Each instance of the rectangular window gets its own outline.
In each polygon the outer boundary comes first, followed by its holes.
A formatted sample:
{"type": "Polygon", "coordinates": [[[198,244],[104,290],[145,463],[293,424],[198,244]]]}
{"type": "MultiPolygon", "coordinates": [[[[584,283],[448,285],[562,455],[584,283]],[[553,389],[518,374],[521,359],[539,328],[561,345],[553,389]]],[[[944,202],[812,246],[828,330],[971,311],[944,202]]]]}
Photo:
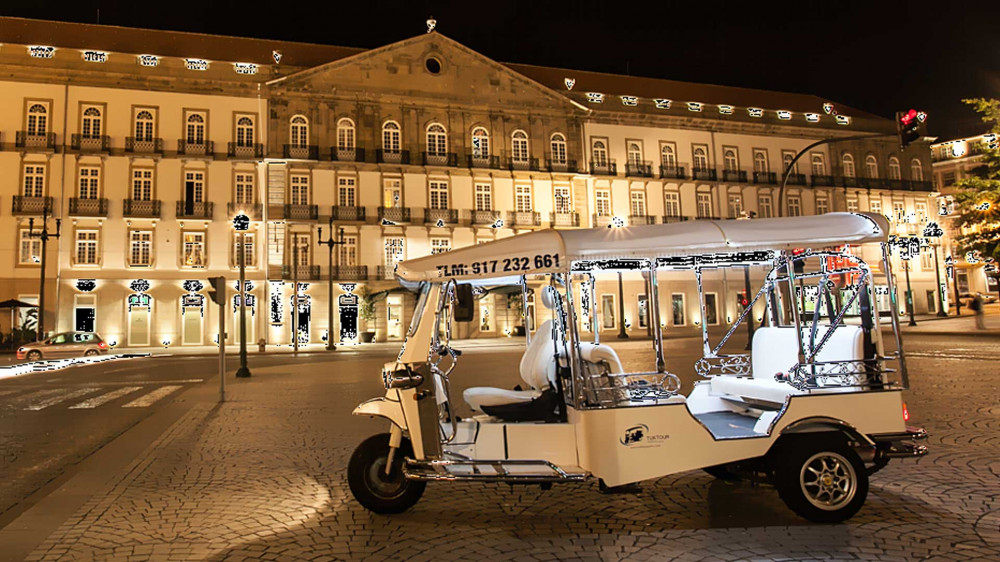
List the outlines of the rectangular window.
{"type": "Polygon", "coordinates": [[[907,219],[908,218],[905,210],[905,206],[903,202],[895,201],[892,203],[893,209],[892,216],[892,220],[899,222],[908,222],[907,219]]]}
{"type": "Polygon", "coordinates": [[[430,238],[431,253],[432,255],[446,252],[451,250],[451,240],[447,238],[430,238]]]}
{"type": "Polygon", "coordinates": [[[706,316],[705,321],[707,325],[718,325],[719,323],[718,304],[717,293],[705,293],[705,312],[706,316]]]}
{"type": "Polygon", "coordinates": [[[674,326],[684,326],[686,321],[685,314],[685,295],[682,293],[674,293],[671,295],[672,311],[672,321],[674,326]]]}
{"type": "Polygon", "coordinates": [[[342,241],[344,243],[339,246],[339,266],[357,266],[357,257],[358,239],[357,235],[344,235],[342,241]]]}
{"type": "Polygon", "coordinates": [[[708,218],[712,216],[711,194],[707,193],[698,193],[696,198],[697,204],[697,216],[700,218],[708,218]]]}
{"type": "Polygon", "coordinates": [[[312,249],[311,234],[307,233],[292,233],[291,238],[291,264],[298,266],[307,266],[311,264],[310,254],[312,249]]]}
{"type": "Polygon", "coordinates": [[[870,208],[870,212],[880,214],[882,213],[882,203],[880,198],[874,198],[869,201],[870,208]]]}
{"type": "Polygon", "coordinates": [[[920,251],[920,264],[921,270],[926,271],[933,271],[934,269],[933,253],[931,248],[922,248],[920,251]]]}
{"type": "Polygon", "coordinates": [[[186,267],[192,267],[203,268],[206,264],[205,232],[183,232],[183,252],[182,265],[186,267]]]}
{"type": "Polygon", "coordinates": [[[847,212],[857,213],[859,210],[859,206],[857,198],[848,198],[846,202],[847,212]]]}
{"type": "Polygon", "coordinates": [[[45,135],[48,131],[48,103],[42,102],[29,101],[27,104],[28,110],[26,121],[26,132],[28,136],[36,136],[45,135]]]}
{"type": "Polygon", "coordinates": [[[612,212],[611,207],[611,199],[610,190],[603,189],[595,190],[595,211],[598,216],[610,216],[612,212]]]}
{"type": "Polygon", "coordinates": [[[801,201],[798,195],[789,195],[787,200],[788,212],[788,216],[793,217],[797,216],[801,216],[801,201]]]}
{"type": "Polygon", "coordinates": [[[630,212],[632,216],[638,216],[636,217],[646,216],[646,207],[645,192],[641,191],[632,191],[630,194],[630,212]]]}
{"type": "Polygon", "coordinates": [[[199,203],[204,201],[205,174],[201,171],[187,171],[185,174],[185,187],[184,200],[199,203]]]}
{"type": "Polygon", "coordinates": [[[935,313],[937,310],[937,293],[933,290],[926,290],[926,297],[928,312],[931,313],[935,313]]]}
{"type": "Polygon", "coordinates": [[[825,214],[829,212],[829,205],[827,197],[823,196],[816,196],[816,214],[825,214]]]}
{"type": "Polygon", "coordinates": [[[730,218],[738,218],[743,216],[742,196],[738,194],[728,194],[728,209],[730,218]]]}
{"type": "Polygon", "coordinates": [[[352,177],[340,177],[338,180],[338,205],[344,207],[353,207],[357,206],[356,186],[356,178],[352,177]]]}
{"type": "Polygon", "coordinates": [[[649,315],[648,300],[647,296],[644,294],[639,294],[637,297],[637,306],[638,326],[641,328],[648,328],[649,315]]]}
{"type": "Polygon", "coordinates": [[[703,171],[708,169],[708,145],[692,145],[692,157],[693,155],[692,166],[693,170],[698,171],[703,171]]]}
{"type": "Polygon", "coordinates": [[[389,237],[384,239],[385,261],[385,266],[388,271],[394,271],[397,263],[405,258],[405,240],[401,237],[389,237]]]}
{"type": "Polygon", "coordinates": [[[78,197],[81,199],[97,199],[99,194],[100,172],[100,167],[80,167],[78,171],[79,175],[78,186],[78,197]]]}
{"type": "Polygon", "coordinates": [[[134,230],[129,232],[130,245],[129,266],[150,266],[152,259],[152,249],[153,231],[142,231],[134,230]]]}
{"type": "Polygon", "coordinates": [[[24,167],[24,186],[23,195],[26,197],[44,197],[45,185],[46,164],[26,164],[24,167]]]}
{"type": "Polygon", "coordinates": [[[397,208],[402,207],[402,183],[401,179],[395,178],[387,178],[384,180],[383,199],[383,206],[386,208],[397,208]]]}
{"type": "Polygon", "coordinates": [[[238,204],[253,204],[255,201],[255,177],[253,173],[235,173],[235,202],[238,204]]]}
{"type": "Polygon", "coordinates": [[[678,192],[669,191],[664,193],[665,211],[666,216],[673,217],[677,217],[681,216],[679,194],[678,192]]]}
{"type": "Polygon", "coordinates": [[[81,123],[81,137],[90,139],[99,138],[102,134],[103,126],[103,108],[99,106],[89,105],[85,105],[81,107],[82,118],[81,123]]]}
{"type": "Polygon", "coordinates": [[[572,212],[572,202],[569,186],[554,186],[553,190],[554,194],[554,206],[555,212],[564,214],[572,212]]]}
{"type": "Polygon", "coordinates": [[[20,232],[20,240],[19,263],[23,265],[26,264],[39,264],[41,253],[41,239],[30,236],[30,231],[23,228],[20,232]]]}
{"type": "Polygon", "coordinates": [[[309,176],[302,174],[290,175],[290,200],[292,205],[309,205],[309,176]]]}
{"type": "Polygon", "coordinates": [[[76,241],[75,256],[77,264],[98,264],[98,232],[95,230],[78,230],[76,233],[76,241]]]}
{"type": "Polygon", "coordinates": [[[447,182],[441,181],[429,181],[429,200],[430,208],[435,209],[448,209],[448,186],[447,182]]]}
{"type": "Polygon", "coordinates": [[[142,201],[152,201],[152,190],[153,170],[149,168],[133,168],[132,173],[132,189],[131,196],[133,200],[142,201]]]}
{"type": "Polygon", "coordinates": [[[616,325],[616,319],[615,296],[611,294],[603,294],[601,297],[601,315],[602,329],[614,329],[616,325]]]}
{"type": "Polygon", "coordinates": [[[955,171],[947,171],[942,173],[941,178],[942,183],[944,187],[949,187],[956,183],[957,180],[955,171]]]}
{"type": "MultiPolygon", "coordinates": [[[[244,267],[256,267],[255,256],[255,233],[247,232],[243,234],[244,245],[243,250],[244,267]]],[[[239,267],[239,254],[241,238],[239,234],[234,233],[233,238],[233,267],[239,267]]]]}
{"type": "Polygon", "coordinates": [[[515,185],[515,210],[518,212],[531,212],[533,208],[532,202],[531,185],[515,185]]]}
{"type": "Polygon", "coordinates": [[[773,218],[772,199],[770,194],[760,194],[758,197],[758,212],[760,218],[773,218]]]}
{"type": "Polygon", "coordinates": [[[478,211],[492,211],[492,192],[491,185],[486,183],[477,183],[475,186],[475,209],[478,211]]]}
{"type": "Polygon", "coordinates": [[[813,153],[811,156],[811,172],[813,176],[821,176],[826,175],[825,162],[825,158],[824,154],[820,153],[813,153]]]}
{"type": "Polygon", "coordinates": [[[916,201],[915,204],[915,212],[917,224],[923,224],[927,221],[928,217],[927,212],[927,203],[922,201],[916,201]]]}
{"type": "Polygon", "coordinates": [[[738,149],[735,147],[723,147],[724,167],[725,171],[737,171],[739,167],[738,149]]]}

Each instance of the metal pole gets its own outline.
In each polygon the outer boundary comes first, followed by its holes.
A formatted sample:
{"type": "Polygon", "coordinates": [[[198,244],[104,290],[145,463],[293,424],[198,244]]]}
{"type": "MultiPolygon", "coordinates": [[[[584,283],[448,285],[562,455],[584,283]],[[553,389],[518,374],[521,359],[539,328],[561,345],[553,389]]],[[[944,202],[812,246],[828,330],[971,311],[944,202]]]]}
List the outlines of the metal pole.
{"type": "Polygon", "coordinates": [[[944,310],[944,291],[942,287],[940,272],[938,250],[938,244],[932,245],[934,255],[936,282],[936,291],[938,298],[938,310],[936,315],[939,317],[947,317],[947,314],[944,310]]]}
{"type": "MultiPolygon", "coordinates": [[[[750,350],[752,347],[752,341],[755,328],[754,325],[753,313],[751,309],[747,317],[748,338],[745,350],[750,350]]],[[[745,265],[744,268],[745,296],[749,307],[750,301],[749,297],[751,288],[750,281],[749,265],[745,265]]]]}
{"type": "Polygon", "coordinates": [[[45,286],[47,237],[46,226],[47,228],[47,213],[43,211],[42,231],[40,236],[41,240],[40,274],[39,289],[39,305],[36,325],[37,331],[37,341],[42,341],[45,335],[44,326],[45,294],[45,286]]]}
{"type": "Polygon", "coordinates": [[[225,402],[225,327],[226,305],[227,300],[226,297],[225,279],[224,278],[220,288],[221,294],[219,300],[219,332],[218,336],[219,342],[219,365],[220,387],[220,402],[225,402]]]}
{"type": "Polygon", "coordinates": [[[623,285],[622,274],[619,270],[618,274],[619,312],[619,330],[618,339],[629,339],[625,329],[624,305],[623,292],[623,285]]]}
{"type": "MultiPolygon", "coordinates": [[[[328,293],[328,325],[327,344],[326,349],[331,351],[337,349],[334,340],[334,292],[333,288],[334,282],[334,254],[333,250],[334,244],[328,244],[328,276],[329,280],[328,293]]],[[[332,218],[330,220],[330,241],[333,242],[333,237],[332,218]]],[[[341,228],[339,237],[342,239],[343,233],[341,228]]]]}
{"type": "Polygon", "coordinates": [[[908,326],[916,326],[917,324],[914,317],[914,313],[913,309],[914,305],[914,301],[910,281],[910,277],[909,260],[904,260],[904,268],[907,286],[907,305],[909,317],[908,326]]]}
{"type": "Polygon", "coordinates": [[[297,354],[299,345],[298,338],[298,262],[298,244],[293,236],[293,296],[292,300],[293,314],[292,332],[293,348],[293,352],[297,354]]]}
{"type": "Polygon", "coordinates": [[[238,293],[240,301],[240,323],[239,327],[240,339],[240,366],[236,373],[236,377],[250,377],[251,373],[247,365],[246,330],[246,299],[245,268],[245,232],[240,231],[240,249],[238,257],[239,273],[239,282],[238,293]]]}

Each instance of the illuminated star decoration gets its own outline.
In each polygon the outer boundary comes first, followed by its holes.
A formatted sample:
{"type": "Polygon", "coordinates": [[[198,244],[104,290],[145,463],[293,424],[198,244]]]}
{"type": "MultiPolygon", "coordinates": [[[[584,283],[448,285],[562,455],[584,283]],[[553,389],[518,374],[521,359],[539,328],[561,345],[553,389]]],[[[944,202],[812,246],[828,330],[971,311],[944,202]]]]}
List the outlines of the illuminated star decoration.
{"type": "Polygon", "coordinates": [[[93,291],[96,287],[96,281],[93,279],[82,279],[77,281],[76,286],[77,289],[83,292],[88,292],[93,291]]]}
{"type": "Polygon", "coordinates": [[[436,221],[435,226],[438,227],[444,227],[445,225],[445,223],[442,218],[441,220],[440,218],[436,221]]]}
{"type": "Polygon", "coordinates": [[[929,222],[925,227],[923,231],[923,237],[939,237],[943,236],[943,229],[935,222],[929,222]]]}
{"type": "Polygon", "coordinates": [[[986,211],[990,209],[991,205],[989,201],[985,201],[975,206],[974,209],[980,211],[986,211]]]}
{"type": "Polygon", "coordinates": [[[942,202],[939,208],[938,212],[940,216],[945,216],[949,215],[949,212],[947,203],[942,202]]]}
{"type": "Polygon", "coordinates": [[[501,228],[505,225],[503,219],[497,219],[491,226],[491,228],[496,229],[501,228]]]}
{"type": "Polygon", "coordinates": [[[918,112],[916,116],[917,120],[921,123],[925,122],[927,118],[927,114],[925,112],[921,111],[919,112],[918,112]]]}
{"type": "Polygon", "coordinates": [[[280,62],[283,56],[282,52],[279,50],[273,50],[272,53],[272,57],[275,62],[275,64],[280,64],[280,62]]]}
{"type": "Polygon", "coordinates": [[[965,258],[966,262],[970,264],[975,264],[981,262],[979,253],[974,251],[966,252],[965,258]]]}
{"type": "Polygon", "coordinates": [[[395,226],[397,223],[388,219],[384,218],[381,221],[381,225],[384,226],[395,226]]]}
{"type": "Polygon", "coordinates": [[[984,135],[984,139],[987,143],[987,146],[991,149],[995,150],[1000,147],[1000,143],[998,143],[998,139],[996,133],[989,133],[984,135]]]}
{"type": "Polygon", "coordinates": [[[427,20],[426,21],[427,29],[427,33],[429,33],[433,31],[436,27],[437,22],[432,16],[427,20]]]}
{"type": "Polygon", "coordinates": [[[611,221],[608,226],[608,228],[616,227],[614,228],[625,227],[625,221],[621,218],[616,216],[612,217],[611,221]]]}
{"type": "Polygon", "coordinates": [[[832,103],[827,102],[822,105],[823,110],[827,114],[835,114],[834,109],[834,107],[832,103]]]}
{"type": "Polygon", "coordinates": [[[575,85],[576,81],[572,78],[564,78],[564,83],[567,89],[568,90],[572,90],[572,89],[575,85]]]}

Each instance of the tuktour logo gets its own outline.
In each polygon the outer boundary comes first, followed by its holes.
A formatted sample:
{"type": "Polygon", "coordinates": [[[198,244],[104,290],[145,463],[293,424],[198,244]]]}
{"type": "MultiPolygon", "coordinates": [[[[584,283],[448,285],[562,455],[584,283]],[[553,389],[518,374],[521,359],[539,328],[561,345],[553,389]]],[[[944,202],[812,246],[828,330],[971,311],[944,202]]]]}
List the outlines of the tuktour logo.
{"type": "Polygon", "coordinates": [[[644,424],[638,424],[626,429],[620,439],[620,443],[627,447],[639,448],[644,447],[658,447],[671,436],[664,434],[650,434],[648,426],[644,424]]]}

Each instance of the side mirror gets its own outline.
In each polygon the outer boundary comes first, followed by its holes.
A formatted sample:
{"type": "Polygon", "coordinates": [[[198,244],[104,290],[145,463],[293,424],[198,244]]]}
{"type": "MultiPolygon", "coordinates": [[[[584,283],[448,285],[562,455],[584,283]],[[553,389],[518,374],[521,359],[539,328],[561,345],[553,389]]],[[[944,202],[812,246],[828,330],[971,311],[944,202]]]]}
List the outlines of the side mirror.
{"type": "Polygon", "coordinates": [[[453,311],[454,315],[454,321],[461,322],[470,322],[474,320],[475,314],[474,298],[471,284],[457,284],[455,287],[455,296],[456,300],[453,311]]]}

